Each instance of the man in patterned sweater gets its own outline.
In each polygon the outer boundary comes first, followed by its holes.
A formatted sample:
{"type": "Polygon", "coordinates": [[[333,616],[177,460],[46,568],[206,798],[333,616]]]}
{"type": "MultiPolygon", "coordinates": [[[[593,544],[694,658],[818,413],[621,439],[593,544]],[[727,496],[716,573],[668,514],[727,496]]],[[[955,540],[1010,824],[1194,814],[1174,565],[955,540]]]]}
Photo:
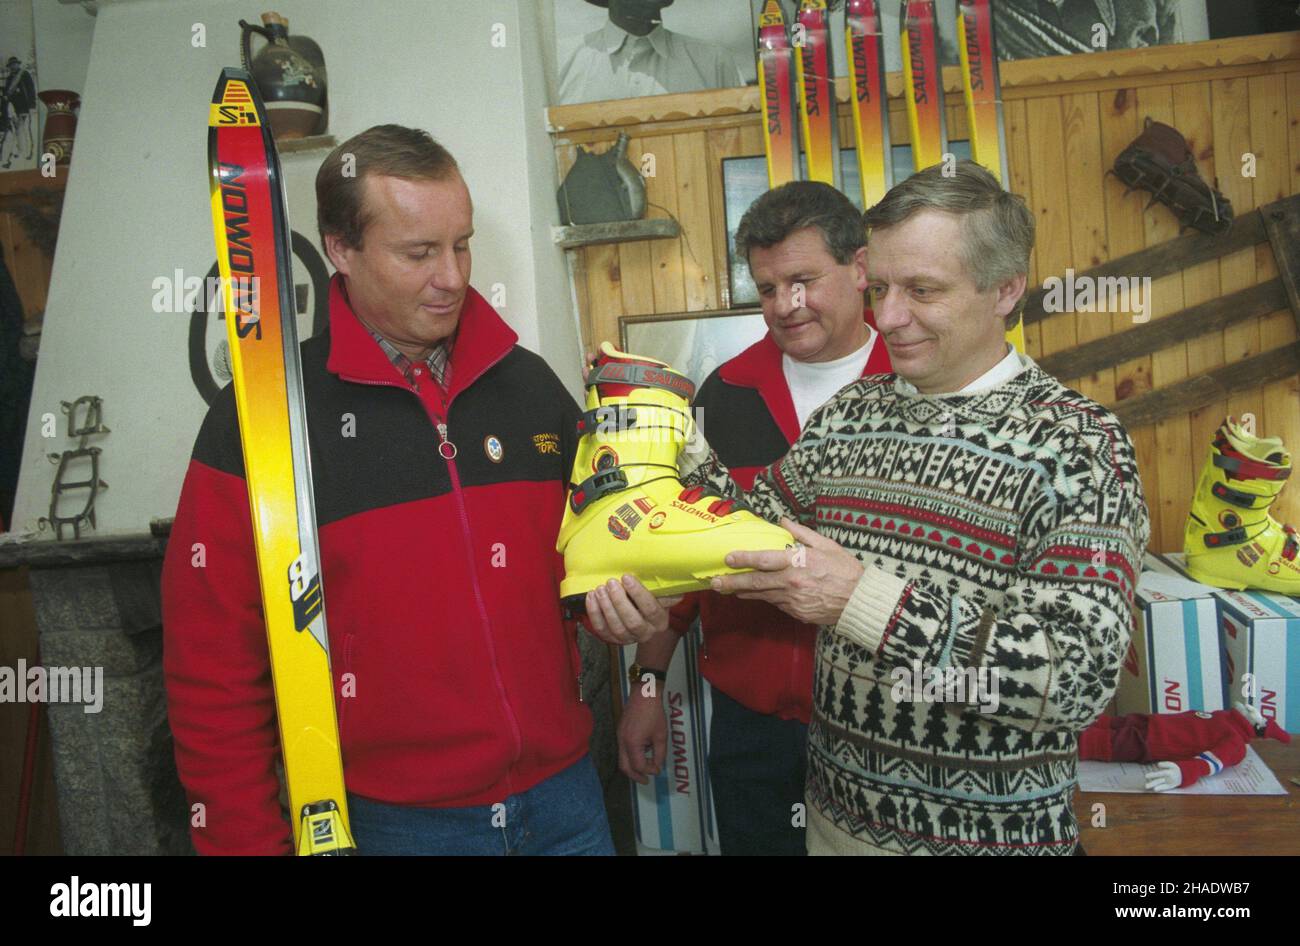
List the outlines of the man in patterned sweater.
{"type": "MultiPolygon", "coordinates": [[[[1079,833],[1072,807],[1078,734],[1100,715],[1113,692],[1132,626],[1132,596],[1150,529],[1131,440],[1112,413],[1055,380],[1008,346],[1003,332],[1019,318],[1034,230],[1030,211],[981,167],[964,161],[948,176],[936,165],[895,186],[868,214],[868,294],[896,373],[857,381],[811,415],[788,455],[758,475],[746,498],[760,514],[787,525],[805,547],[795,552],[731,553],[728,564],[758,571],[713,580],[715,590],[772,602],[798,619],[819,626],[806,798],[809,853],[920,854],[1073,854],[1079,833]]],[[[687,454],[684,482],[740,494],[715,454],[687,454]]]]}

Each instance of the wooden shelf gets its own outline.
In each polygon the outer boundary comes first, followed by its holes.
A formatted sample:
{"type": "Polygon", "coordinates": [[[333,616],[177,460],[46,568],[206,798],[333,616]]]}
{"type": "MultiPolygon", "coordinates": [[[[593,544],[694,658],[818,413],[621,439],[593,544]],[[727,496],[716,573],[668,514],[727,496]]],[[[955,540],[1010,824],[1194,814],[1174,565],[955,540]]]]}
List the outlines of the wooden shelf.
{"type": "Polygon", "coordinates": [[[282,154],[288,154],[308,152],[320,150],[328,151],[337,146],[337,140],[334,135],[326,134],[295,139],[277,140],[276,145],[277,151],[282,154]]]}
{"type": "Polygon", "coordinates": [[[552,227],[553,241],[562,248],[569,249],[591,245],[650,239],[671,239],[680,236],[680,225],[674,220],[663,218],[652,218],[606,223],[552,227]]]}

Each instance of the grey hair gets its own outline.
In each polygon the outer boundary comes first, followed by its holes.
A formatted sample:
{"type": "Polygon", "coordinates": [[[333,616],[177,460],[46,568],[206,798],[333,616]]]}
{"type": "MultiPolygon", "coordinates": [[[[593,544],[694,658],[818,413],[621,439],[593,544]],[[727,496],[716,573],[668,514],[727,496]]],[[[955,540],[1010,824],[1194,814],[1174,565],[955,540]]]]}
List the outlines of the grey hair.
{"type": "MultiPolygon", "coordinates": [[[[868,232],[895,226],[920,211],[930,209],[957,215],[961,220],[964,238],[960,250],[963,263],[979,291],[983,292],[1028,271],[1035,235],[1035,219],[1021,196],[1007,192],[990,172],[973,161],[961,160],[954,166],[936,164],[915,174],[891,188],[885,196],[865,213],[863,219],[868,232]]],[[[1028,293],[1022,295],[1005,321],[1008,330],[1018,323],[1028,293]]]]}

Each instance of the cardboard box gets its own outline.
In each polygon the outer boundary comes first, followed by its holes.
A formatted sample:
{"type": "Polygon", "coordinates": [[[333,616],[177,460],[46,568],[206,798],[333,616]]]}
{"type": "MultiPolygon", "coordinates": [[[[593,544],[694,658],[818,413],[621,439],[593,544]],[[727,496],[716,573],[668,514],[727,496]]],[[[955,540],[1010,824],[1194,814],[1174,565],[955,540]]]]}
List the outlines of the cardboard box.
{"type": "Polygon", "coordinates": [[[1138,625],[1125,660],[1116,698],[1117,713],[1176,713],[1191,710],[1210,712],[1226,708],[1227,672],[1219,626],[1218,603],[1211,590],[1188,580],[1173,567],[1153,555],[1147,555],[1135,598],[1138,615],[1138,625]]]}
{"type": "MultiPolygon", "coordinates": [[[[1212,589],[1218,603],[1229,683],[1229,705],[1248,696],[1266,719],[1274,719],[1280,727],[1291,733],[1300,733],[1300,600],[1286,595],[1255,590],[1238,591],[1212,589]]],[[[1169,564],[1180,572],[1186,567],[1183,555],[1165,555],[1169,564]]]]}
{"type": "MultiPolygon", "coordinates": [[[[708,736],[711,717],[711,688],[699,673],[699,629],[698,620],[670,661],[662,697],[668,719],[668,745],[662,772],[643,785],[630,780],[633,816],[639,856],[666,853],[719,854],[719,848],[708,768],[708,736]]],[[[635,644],[619,648],[621,697],[625,704],[631,692],[627,674],[635,655],[635,644]]]]}

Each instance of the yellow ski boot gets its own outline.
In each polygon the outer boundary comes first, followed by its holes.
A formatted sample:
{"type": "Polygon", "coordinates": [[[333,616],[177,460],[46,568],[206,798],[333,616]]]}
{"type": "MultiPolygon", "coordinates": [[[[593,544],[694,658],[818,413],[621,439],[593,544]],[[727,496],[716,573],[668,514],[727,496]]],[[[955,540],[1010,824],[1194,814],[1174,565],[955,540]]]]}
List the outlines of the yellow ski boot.
{"type": "Polygon", "coordinates": [[[1276,522],[1267,512],[1291,473],[1291,459],[1280,438],[1259,438],[1229,416],[1218,430],[1200,477],[1185,529],[1184,549],[1189,573],[1199,582],[1235,590],[1251,588],[1300,596],[1300,542],[1293,527],[1276,522]]]}
{"type": "Polygon", "coordinates": [[[660,361],[621,353],[605,342],[587,377],[587,408],[578,424],[579,443],[556,550],[564,555],[566,576],[561,585],[561,596],[570,608],[581,612],[585,594],[612,578],[633,574],[656,596],[670,596],[708,588],[710,577],[747,571],[726,566],[724,556],[734,550],[780,550],[794,547],[795,539],[784,529],[760,519],[740,501],[709,494],[704,487],[684,487],[678,478],[678,457],[692,436],[693,424],[689,406],[695,390],[691,381],[660,361]]]}

